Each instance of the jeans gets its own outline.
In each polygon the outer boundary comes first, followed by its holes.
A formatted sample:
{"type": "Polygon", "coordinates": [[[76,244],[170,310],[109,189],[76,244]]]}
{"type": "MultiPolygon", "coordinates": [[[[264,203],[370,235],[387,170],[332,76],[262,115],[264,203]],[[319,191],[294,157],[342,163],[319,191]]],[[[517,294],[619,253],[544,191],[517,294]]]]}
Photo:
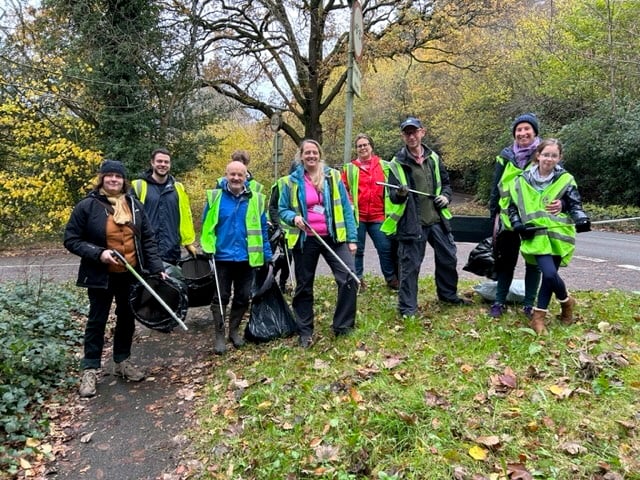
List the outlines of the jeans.
{"type": "MultiPolygon", "coordinates": [[[[520,245],[520,238],[518,234],[512,231],[502,231],[496,239],[495,252],[495,266],[497,286],[495,303],[502,304],[506,303],[506,299],[512,282],[519,255],[520,245]]],[[[533,306],[540,282],[540,271],[537,265],[525,263],[525,291],[524,306],[533,306]]]]}
{"type": "MultiPolygon", "coordinates": [[[[314,329],[314,313],[313,309],[314,295],[313,289],[317,264],[321,254],[333,273],[338,288],[338,291],[332,326],[334,333],[338,335],[346,333],[355,327],[355,320],[357,300],[357,284],[350,274],[332,254],[327,251],[317,238],[308,236],[303,243],[301,238],[293,250],[296,287],[293,298],[292,305],[298,323],[300,336],[311,336],[314,329]]],[[[336,243],[329,237],[322,238],[338,256],[351,270],[354,266],[353,257],[346,243],[336,243]]]]}
{"type": "Polygon", "coordinates": [[[542,273],[542,281],[539,292],[538,297],[537,307],[541,309],[547,309],[551,299],[552,294],[555,294],[558,300],[564,300],[569,296],[564,282],[559,275],[558,271],[561,260],[560,256],[545,255],[535,256],[539,268],[542,273]]]}
{"type": "Polygon", "coordinates": [[[116,316],[116,322],[113,340],[113,360],[118,363],[130,358],[133,337],[135,329],[135,319],[129,303],[129,293],[134,280],[132,275],[128,272],[114,273],[109,274],[108,288],[88,288],[88,296],[90,304],[89,312],[84,334],[84,355],[81,365],[81,369],[98,369],[101,365],[101,360],[104,344],[104,335],[113,299],[115,298],[116,306],[115,312],[116,316]]]}
{"type": "Polygon", "coordinates": [[[376,249],[379,259],[381,272],[387,282],[394,280],[397,276],[397,260],[393,250],[393,243],[389,237],[380,230],[382,222],[364,222],[360,221],[358,226],[357,237],[357,249],[355,257],[355,269],[357,277],[362,279],[364,272],[364,257],[367,232],[372,240],[376,249]]]}

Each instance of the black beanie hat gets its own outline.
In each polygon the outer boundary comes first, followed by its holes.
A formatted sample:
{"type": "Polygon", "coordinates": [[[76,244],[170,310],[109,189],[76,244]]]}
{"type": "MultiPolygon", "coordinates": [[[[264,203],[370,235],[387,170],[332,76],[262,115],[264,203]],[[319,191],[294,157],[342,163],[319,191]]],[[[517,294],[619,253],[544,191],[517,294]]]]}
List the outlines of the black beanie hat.
{"type": "Polygon", "coordinates": [[[517,117],[512,124],[512,136],[515,137],[515,131],[517,126],[521,123],[529,123],[532,127],[534,131],[536,136],[539,134],[539,126],[537,116],[533,113],[526,113],[517,117]]]}
{"type": "Polygon", "coordinates": [[[101,165],[99,173],[102,174],[112,173],[116,173],[120,174],[124,178],[126,178],[126,171],[124,166],[121,161],[110,160],[108,159],[103,161],[102,165],[101,165]]]}

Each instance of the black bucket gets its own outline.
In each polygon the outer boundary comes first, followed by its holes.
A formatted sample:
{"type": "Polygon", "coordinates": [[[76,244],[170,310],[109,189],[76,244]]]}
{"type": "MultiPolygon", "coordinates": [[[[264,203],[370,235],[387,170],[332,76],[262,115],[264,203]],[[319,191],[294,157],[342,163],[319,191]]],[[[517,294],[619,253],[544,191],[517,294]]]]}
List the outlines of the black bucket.
{"type": "MultiPolygon", "coordinates": [[[[130,305],[136,319],[141,323],[151,329],[167,333],[171,331],[179,324],[146,288],[140,283],[136,283],[133,287],[129,299],[130,305]]],[[[184,322],[188,308],[187,287],[182,280],[171,277],[163,280],[158,277],[149,277],[144,280],[158,295],[171,310],[184,322]]]]}
{"type": "Polygon", "coordinates": [[[178,261],[178,266],[181,268],[188,291],[188,299],[189,307],[197,307],[210,305],[212,301],[216,287],[215,284],[215,278],[210,265],[208,257],[205,255],[199,254],[194,257],[190,257],[184,258],[178,261]]]}

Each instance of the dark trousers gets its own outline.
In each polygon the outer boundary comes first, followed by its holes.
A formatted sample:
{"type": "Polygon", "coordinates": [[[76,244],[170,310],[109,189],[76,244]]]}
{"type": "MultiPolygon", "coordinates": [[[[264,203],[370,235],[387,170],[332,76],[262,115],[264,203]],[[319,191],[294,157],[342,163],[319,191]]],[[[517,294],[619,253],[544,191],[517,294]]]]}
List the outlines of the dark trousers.
{"type": "MultiPolygon", "coordinates": [[[[514,273],[519,256],[520,246],[520,237],[516,232],[505,230],[498,234],[494,248],[495,266],[497,284],[496,297],[495,303],[504,304],[506,300],[513,279],[514,273]]],[[[533,306],[540,283],[540,271],[537,265],[525,263],[525,297],[523,302],[525,306],[533,306]]]]}
{"type": "Polygon", "coordinates": [[[232,309],[237,309],[243,307],[248,308],[251,296],[251,288],[253,280],[254,272],[248,261],[241,262],[221,261],[216,261],[215,264],[218,279],[221,299],[218,299],[217,291],[213,294],[212,306],[216,308],[220,305],[227,306],[231,298],[231,294],[233,289],[232,309]]]}
{"type": "Polygon", "coordinates": [[[559,268],[561,261],[561,256],[543,255],[535,257],[539,268],[542,273],[542,281],[538,295],[537,307],[541,309],[547,309],[551,299],[553,293],[558,300],[565,300],[568,295],[565,283],[559,275],[559,268]]]}
{"type": "MultiPolygon", "coordinates": [[[[350,274],[330,252],[314,237],[308,235],[303,245],[300,239],[293,250],[296,285],[292,306],[296,316],[301,336],[310,336],[314,329],[314,313],[313,309],[315,272],[321,254],[333,273],[338,289],[337,298],[332,327],[335,334],[339,335],[346,333],[354,328],[357,305],[357,286],[350,274]]],[[[322,238],[347,266],[353,271],[354,267],[354,261],[346,243],[336,243],[329,237],[322,238]]]]}
{"type": "Polygon", "coordinates": [[[457,264],[457,249],[451,234],[445,232],[441,224],[437,223],[430,226],[423,226],[421,239],[406,241],[400,241],[398,249],[399,265],[399,279],[398,308],[401,315],[413,315],[417,313],[418,282],[421,265],[424,259],[427,241],[434,251],[436,289],[438,298],[444,300],[452,300],[457,298],[457,285],[458,281],[457,264]]]}
{"type": "Polygon", "coordinates": [[[109,274],[108,289],[88,288],[88,296],[90,304],[89,313],[84,335],[84,357],[81,363],[81,369],[100,369],[102,353],[104,345],[104,336],[110,310],[114,297],[116,304],[116,322],[113,343],[113,358],[116,363],[120,363],[130,357],[133,337],[135,329],[135,323],[134,316],[129,304],[129,294],[134,278],[129,272],[109,274]]]}

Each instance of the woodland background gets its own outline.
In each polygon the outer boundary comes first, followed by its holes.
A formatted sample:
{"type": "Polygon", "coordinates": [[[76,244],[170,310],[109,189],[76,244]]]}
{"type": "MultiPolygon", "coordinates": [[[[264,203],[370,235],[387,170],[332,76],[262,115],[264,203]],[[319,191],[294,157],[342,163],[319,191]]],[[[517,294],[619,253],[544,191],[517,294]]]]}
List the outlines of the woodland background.
{"type": "MultiPolygon", "coordinates": [[[[9,0],[0,5],[0,246],[59,238],[74,204],[87,193],[103,157],[125,161],[132,178],[147,168],[150,151],[162,145],[173,153],[173,173],[186,184],[197,219],[205,192],[222,173],[233,149],[247,149],[252,157],[251,172],[268,187],[276,175],[285,175],[299,141],[308,136],[322,141],[328,164],[340,166],[344,147],[345,89],[350,5],[347,1],[319,0],[44,0],[40,2],[9,0]],[[275,111],[283,112],[284,158],[275,172],[269,119],[275,111]]],[[[401,145],[398,125],[406,115],[420,116],[427,130],[427,142],[442,154],[458,190],[474,194],[479,202],[487,201],[495,156],[511,139],[510,124],[515,115],[531,111],[539,116],[542,136],[557,136],[565,142],[565,167],[575,175],[585,200],[605,207],[640,206],[640,29],[640,2],[619,0],[445,0],[401,1],[363,0],[362,5],[365,35],[363,54],[357,63],[363,73],[361,98],[355,98],[353,133],[366,132],[374,138],[377,154],[388,160],[401,145]]]]}

